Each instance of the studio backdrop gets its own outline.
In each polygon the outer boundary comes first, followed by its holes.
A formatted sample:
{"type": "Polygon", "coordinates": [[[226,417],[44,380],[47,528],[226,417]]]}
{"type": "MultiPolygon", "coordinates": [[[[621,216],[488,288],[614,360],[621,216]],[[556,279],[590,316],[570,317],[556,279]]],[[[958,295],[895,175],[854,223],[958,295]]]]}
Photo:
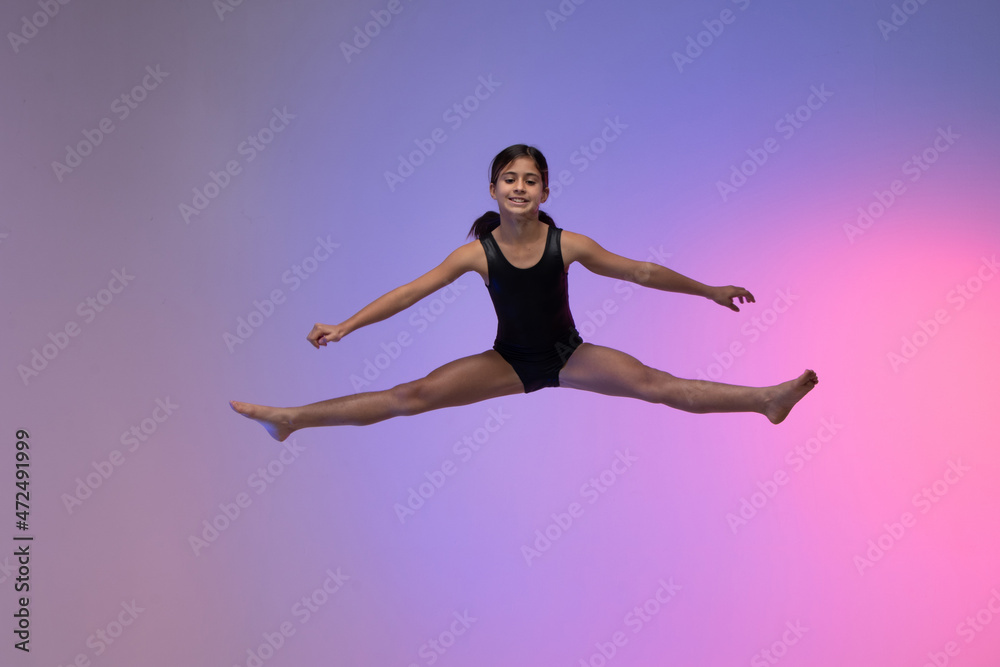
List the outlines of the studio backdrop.
{"type": "Polygon", "coordinates": [[[1000,663],[1000,444],[996,423],[1000,353],[1000,86],[999,6],[990,0],[517,2],[184,0],[179,2],[12,0],[3,6],[0,258],[3,410],[0,440],[0,596],[4,667],[143,667],[749,665],[994,667],[1000,663]],[[492,347],[497,323],[484,281],[470,272],[401,313],[317,350],[305,340],[314,323],[338,324],[379,296],[424,274],[466,241],[471,221],[498,205],[489,195],[489,161],[517,142],[538,147],[548,159],[550,195],[542,207],[561,228],[587,235],[617,255],[660,264],[710,285],[743,285],[757,298],[734,313],[703,298],[663,292],[569,268],[570,303],[581,336],[680,377],[768,387],[815,368],[820,383],[779,426],[756,414],[691,414],[644,402],[557,387],[360,427],[301,430],[280,444],[229,407],[230,400],[286,407],[395,386],[492,347]]]}

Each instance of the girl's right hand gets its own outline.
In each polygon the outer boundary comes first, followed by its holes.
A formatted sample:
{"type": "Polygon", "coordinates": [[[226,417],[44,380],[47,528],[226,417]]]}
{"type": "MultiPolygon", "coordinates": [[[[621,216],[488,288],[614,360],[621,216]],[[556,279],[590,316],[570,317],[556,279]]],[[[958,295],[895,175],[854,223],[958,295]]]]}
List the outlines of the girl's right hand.
{"type": "Polygon", "coordinates": [[[329,325],[317,323],[313,327],[306,339],[317,349],[321,346],[325,346],[328,342],[337,342],[343,338],[348,332],[343,325],[329,325]]]}

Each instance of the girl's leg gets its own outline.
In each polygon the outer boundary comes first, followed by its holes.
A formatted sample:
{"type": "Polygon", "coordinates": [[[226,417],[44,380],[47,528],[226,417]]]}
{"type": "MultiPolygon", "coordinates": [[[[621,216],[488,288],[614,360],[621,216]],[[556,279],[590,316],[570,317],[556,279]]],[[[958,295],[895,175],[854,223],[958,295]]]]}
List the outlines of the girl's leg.
{"type": "Polygon", "coordinates": [[[572,355],[560,374],[560,385],[615,396],[632,397],[694,413],[725,412],[755,412],[764,414],[774,425],[783,421],[792,408],[819,380],[811,369],[795,379],[770,387],[748,387],[696,380],[682,379],[645,365],[629,355],[610,348],[584,343],[572,355]]]}
{"type": "Polygon", "coordinates": [[[245,416],[261,423],[271,436],[282,442],[294,431],[309,427],[343,425],[367,425],[397,416],[412,415],[436,409],[464,405],[524,391],[523,385],[514,370],[496,351],[490,351],[453,361],[433,371],[424,378],[382,391],[360,393],[293,408],[278,408],[231,401],[232,408],[245,416]]]}

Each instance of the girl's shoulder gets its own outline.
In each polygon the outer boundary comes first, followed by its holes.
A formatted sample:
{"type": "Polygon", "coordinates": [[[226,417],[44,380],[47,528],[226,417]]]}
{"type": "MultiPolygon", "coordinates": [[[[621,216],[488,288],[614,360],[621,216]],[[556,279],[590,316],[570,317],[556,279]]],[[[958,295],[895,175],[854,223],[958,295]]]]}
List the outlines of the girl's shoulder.
{"type": "Polygon", "coordinates": [[[561,241],[564,246],[568,244],[570,246],[576,248],[588,245],[589,244],[594,243],[592,239],[582,234],[564,229],[561,229],[560,233],[561,241]]]}

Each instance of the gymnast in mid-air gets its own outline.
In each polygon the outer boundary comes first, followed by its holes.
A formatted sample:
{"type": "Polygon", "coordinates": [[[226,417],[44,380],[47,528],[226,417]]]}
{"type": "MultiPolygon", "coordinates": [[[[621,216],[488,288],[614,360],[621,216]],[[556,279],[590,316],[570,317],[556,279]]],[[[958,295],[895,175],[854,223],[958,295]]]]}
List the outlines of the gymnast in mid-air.
{"type": "Polygon", "coordinates": [[[581,341],[568,304],[567,270],[575,261],[596,274],[660,290],[704,297],[737,312],[736,303],[754,303],[753,294],[739,286],[708,286],[654,263],[636,261],[611,253],[586,236],[555,227],[552,218],[538,208],[549,195],[547,162],[539,149],[519,143],[502,150],[492,161],[489,190],[500,211],[491,211],[476,220],[469,235],[477,239],[456,249],[439,265],[418,278],[383,295],[340,324],[315,324],[306,339],[318,350],[360,328],[393,316],[473,270],[487,285],[499,321],[494,349],[446,363],[423,378],[380,391],[358,393],[298,407],[279,408],[232,401],[233,410],[258,422],[279,442],[301,428],[344,425],[368,425],[394,417],[469,404],[506,395],[560,386],[658,403],[693,413],[756,412],[779,424],[818,381],[815,371],[807,370],[796,378],[774,386],[752,387],[680,378],[648,366],[615,349],[581,341]]]}

